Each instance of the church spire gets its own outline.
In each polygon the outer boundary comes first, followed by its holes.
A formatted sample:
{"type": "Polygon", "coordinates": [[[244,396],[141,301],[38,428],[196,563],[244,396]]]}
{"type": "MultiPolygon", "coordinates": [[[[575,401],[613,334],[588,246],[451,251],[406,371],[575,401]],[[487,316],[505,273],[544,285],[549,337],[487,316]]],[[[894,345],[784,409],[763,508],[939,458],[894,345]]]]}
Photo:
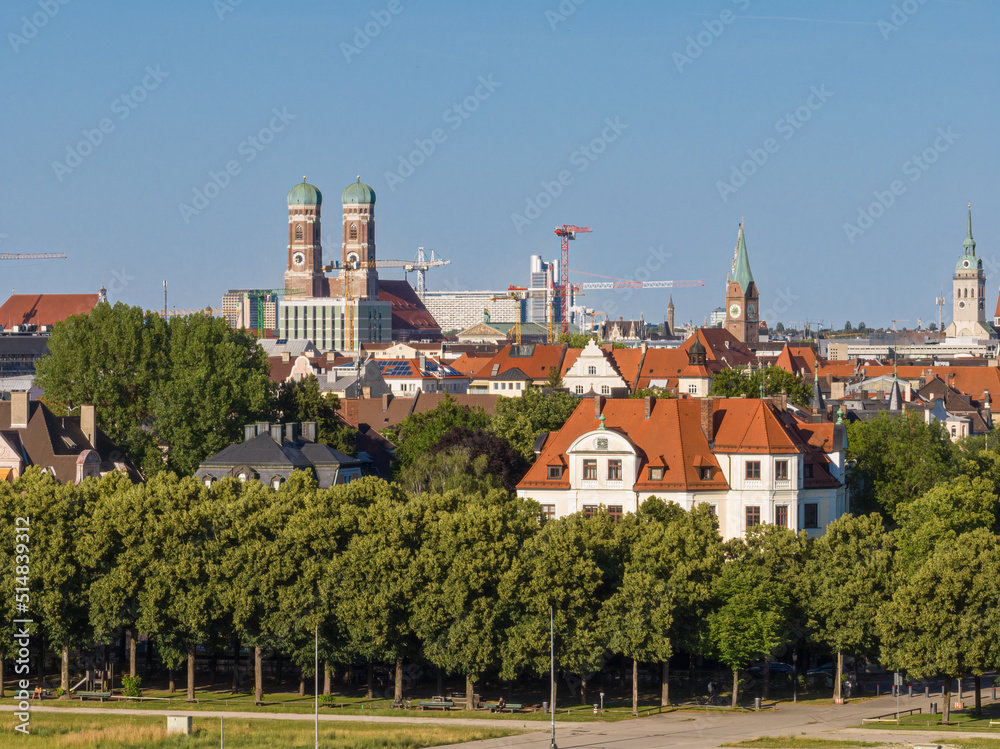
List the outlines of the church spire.
{"type": "Polygon", "coordinates": [[[971,205],[970,201],[968,209],[968,225],[967,236],[963,244],[966,254],[970,254],[975,255],[976,242],[973,237],[972,232],[971,205]]]}
{"type": "Polygon", "coordinates": [[[734,258],[731,281],[739,283],[744,294],[746,293],[749,287],[754,281],[749,261],[742,221],[739,230],[738,241],[734,258]]]}

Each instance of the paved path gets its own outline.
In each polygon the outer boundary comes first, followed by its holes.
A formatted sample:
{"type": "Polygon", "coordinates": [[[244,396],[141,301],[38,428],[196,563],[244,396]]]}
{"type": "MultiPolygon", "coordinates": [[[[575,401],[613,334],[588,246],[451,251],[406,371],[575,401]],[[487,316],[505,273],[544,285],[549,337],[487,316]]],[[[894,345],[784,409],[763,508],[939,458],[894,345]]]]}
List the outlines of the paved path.
{"type": "MultiPolygon", "coordinates": [[[[556,744],[561,749],[658,749],[667,747],[683,749],[715,749],[725,743],[761,736],[800,735],[833,739],[898,743],[926,743],[943,736],[982,738],[989,735],[982,732],[959,732],[893,731],[852,728],[861,724],[863,718],[893,712],[896,708],[896,698],[883,697],[878,699],[839,705],[793,705],[783,703],[778,710],[758,713],[722,713],[678,712],[631,721],[605,724],[586,724],[571,727],[556,723],[556,744]]],[[[551,736],[547,731],[500,739],[452,745],[453,748],[496,749],[503,747],[517,747],[521,749],[549,749],[551,736]]],[[[929,702],[940,702],[939,694],[927,699],[922,696],[900,699],[900,710],[921,706],[927,712],[929,702]]],[[[984,706],[988,704],[988,691],[984,689],[984,706]]]]}
{"type": "MultiPolygon", "coordinates": [[[[865,717],[894,712],[897,700],[889,696],[877,699],[837,706],[830,704],[793,705],[784,703],[777,709],[759,713],[679,712],[614,723],[578,723],[556,722],[557,744],[560,749],[714,749],[725,743],[758,736],[801,735],[838,739],[895,743],[922,743],[941,736],[984,737],[983,732],[947,733],[855,729],[865,717]]],[[[342,721],[381,723],[437,723],[445,725],[484,726],[535,730],[528,734],[450,746],[474,749],[498,749],[503,746],[523,749],[549,749],[548,725],[532,721],[448,718],[443,717],[338,715],[320,714],[323,723],[342,721]]],[[[84,707],[49,707],[38,705],[31,712],[107,713],[119,715],[158,716],[182,714],[213,718],[314,721],[313,714],[252,713],[233,711],[198,711],[84,707]]],[[[940,702],[940,695],[928,699],[921,696],[901,699],[900,708],[923,707],[926,713],[928,701],[940,702]]],[[[985,697],[990,693],[984,689],[984,704],[991,704],[985,697]]],[[[5,705],[0,709],[11,711],[14,707],[5,705]]]]}

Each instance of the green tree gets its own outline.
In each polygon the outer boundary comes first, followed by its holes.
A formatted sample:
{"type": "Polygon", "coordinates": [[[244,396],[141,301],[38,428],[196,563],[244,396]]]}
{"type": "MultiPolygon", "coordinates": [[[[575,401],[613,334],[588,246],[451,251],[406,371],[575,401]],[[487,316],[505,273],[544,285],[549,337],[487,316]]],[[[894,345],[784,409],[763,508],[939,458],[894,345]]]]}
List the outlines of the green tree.
{"type": "Polygon", "coordinates": [[[44,392],[43,401],[58,415],[70,414],[82,404],[95,404],[99,427],[127,454],[148,473],[162,468],[162,456],[148,428],[154,415],[153,391],[167,374],[166,346],[167,328],[163,320],[155,313],[118,303],[113,306],[101,302],[87,315],[74,315],[56,325],[48,342],[49,353],[36,363],[36,383],[44,392]]]}
{"type": "Polygon", "coordinates": [[[557,343],[565,345],[572,349],[584,349],[592,339],[597,344],[601,343],[595,335],[575,334],[568,334],[564,333],[557,336],[557,343]]]}
{"type": "Polygon", "coordinates": [[[501,592],[502,581],[524,543],[538,532],[538,506],[535,502],[511,498],[504,491],[495,491],[485,496],[452,496],[451,501],[441,505],[436,522],[428,524],[418,561],[421,581],[414,605],[414,627],[423,644],[423,652],[431,662],[447,671],[465,674],[468,706],[472,710],[474,685],[487,670],[497,669],[501,662],[501,643],[512,618],[509,591],[501,592]]]}
{"type": "Polygon", "coordinates": [[[580,399],[570,393],[559,391],[544,395],[539,389],[529,388],[521,398],[499,398],[490,428],[495,434],[506,439],[527,461],[534,462],[533,444],[536,438],[542,433],[558,431],[580,404],[580,399]]]}
{"type": "Polygon", "coordinates": [[[272,401],[272,386],[268,378],[269,365],[264,351],[257,344],[255,338],[245,331],[234,331],[224,319],[199,314],[186,317],[175,317],[170,320],[167,377],[156,385],[154,392],[155,429],[168,446],[167,465],[182,475],[191,475],[205,458],[240,439],[243,425],[266,413],[272,401]]]}
{"type": "Polygon", "coordinates": [[[848,485],[854,506],[861,512],[880,511],[884,517],[896,519],[900,508],[925,493],[940,481],[952,476],[954,448],[942,423],[935,421],[926,424],[922,417],[908,413],[900,417],[881,414],[875,419],[848,424],[848,446],[847,457],[851,468],[848,473],[848,485]]]}
{"type": "Polygon", "coordinates": [[[849,320],[845,322],[844,329],[843,327],[844,332],[849,333],[853,331],[853,327],[850,321],[849,320]]]}
{"type": "Polygon", "coordinates": [[[858,324],[857,329],[858,333],[863,333],[867,331],[867,329],[866,325],[863,321],[858,324]]]}
{"type": "Polygon", "coordinates": [[[187,660],[187,700],[195,700],[195,658],[197,645],[211,642],[224,613],[219,604],[219,592],[213,584],[213,572],[222,559],[218,524],[225,518],[220,502],[212,502],[213,494],[191,476],[181,479],[170,473],[164,472],[153,477],[147,487],[160,511],[147,521],[144,531],[144,558],[148,560],[147,575],[140,593],[138,628],[155,640],[162,661],[172,671],[187,660]]]}
{"type": "Polygon", "coordinates": [[[442,437],[456,427],[466,427],[471,429],[486,428],[489,423],[489,418],[481,408],[469,409],[460,405],[449,394],[432,410],[422,413],[409,415],[400,423],[394,435],[390,437],[397,445],[396,454],[402,469],[425,457],[442,437]]]}
{"type": "Polygon", "coordinates": [[[539,675],[548,673],[550,660],[549,647],[550,608],[554,609],[557,665],[570,673],[579,674],[582,700],[586,701],[587,676],[603,665],[605,644],[598,618],[603,603],[614,593],[617,574],[612,570],[615,553],[614,524],[606,512],[601,512],[589,519],[579,513],[547,522],[526,542],[505,576],[500,588],[502,598],[510,601],[515,614],[501,647],[503,665],[501,673],[504,678],[512,678],[525,671],[539,675]]]}
{"type": "Polygon", "coordinates": [[[712,380],[712,394],[719,397],[740,397],[761,398],[763,383],[763,396],[786,395],[790,401],[799,405],[808,406],[811,400],[811,389],[804,382],[802,377],[791,373],[776,366],[770,366],[762,369],[750,370],[745,367],[739,367],[723,369],[712,380]]]}
{"type": "MultiPolygon", "coordinates": [[[[883,642],[883,664],[898,670],[906,670],[912,678],[945,677],[942,720],[948,723],[951,698],[951,680],[971,672],[978,677],[985,671],[1000,665],[1000,552],[997,537],[986,529],[981,528],[956,537],[953,542],[939,544],[918,570],[895,591],[892,600],[883,607],[878,616],[878,625],[883,642]]],[[[976,694],[977,711],[981,708],[978,688],[976,694]]]]}
{"type": "Polygon", "coordinates": [[[317,378],[311,374],[301,379],[283,382],[278,387],[276,406],[278,419],[286,423],[317,422],[317,441],[349,455],[354,455],[356,431],[339,418],[340,402],[338,396],[334,394],[325,395],[321,392],[317,378]]]}
{"type": "Polygon", "coordinates": [[[937,323],[931,322],[928,329],[933,332],[938,330],[936,329],[938,329],[937,323]]]}
{"type": "Polygon", "coordinates": [[[560,388],[564,385],[559,366],[552,366],[549,370],[546,380],[547,387],[554,389],[560,388]]]}
{"type": "MultiPolygon", "coordinates": [[[[843,674],[843,657],[846,653],[862,658],[877,658],[880,643],[875,622],[880,608],[890,595],[893,548],[891,538],[883,526],[881,516],[875,513],[865,516],[845,515],[830,524],[825,534],[816,540],[813,552],[805,565],[805,598],[809,625],[815,640],[830,647],[837,655],[836,674],[843,674]]],[[[841,678],[834,678],[834,702],[841,702],[841,678]]]]}
{"type": "Polygon", "coordinates": [[[733,670],[732,708],[738,705],[739,672],[753,660],[768,655],[781,644],[788,601],[786,589],[771,578],[764,566],[744,559],[734,559],[725,565],[715,588],[717,607],[709,616],[710,641],[719,659],[733,670]]]}
{"type": "Polygon", "coordinates": [[[775,331],[779,333],[783,332],[785,331],[785,327],[783,323],[779,321],[776,325],[775,327],[775,331]]]}

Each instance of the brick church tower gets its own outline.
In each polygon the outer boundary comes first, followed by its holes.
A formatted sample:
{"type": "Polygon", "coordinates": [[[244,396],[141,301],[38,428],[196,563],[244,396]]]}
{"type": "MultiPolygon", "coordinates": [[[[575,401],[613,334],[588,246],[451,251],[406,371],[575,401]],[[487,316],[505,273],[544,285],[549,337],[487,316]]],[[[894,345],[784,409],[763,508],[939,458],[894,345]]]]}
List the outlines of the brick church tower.
{"type": "Polygon", "coordinates": [[[303,182],[293,186],[288,194],[288,240],[285,279],[285,289],[301,291],[300,298],[327,296],[326,281],[322,268],[321,217],[322,193],[314,186],[307,183],[303,176],[303,182]]]}
{"type": "Polygon", "coordinates": [[[726,298],[726,317],[724,327],[748,347],[753,348],[759,344],[758,291],[751,271],[742,223],[741,222],[731,273],[727,281],[726,298]]]}

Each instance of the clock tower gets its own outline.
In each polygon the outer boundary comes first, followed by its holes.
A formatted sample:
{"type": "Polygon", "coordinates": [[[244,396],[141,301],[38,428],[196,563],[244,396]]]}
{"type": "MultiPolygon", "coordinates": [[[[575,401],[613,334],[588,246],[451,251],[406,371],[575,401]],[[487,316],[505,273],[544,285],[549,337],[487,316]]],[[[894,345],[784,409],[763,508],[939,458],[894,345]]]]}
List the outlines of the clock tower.
{"type": "Polygon", "coordinates": [[[946,330],[946,338],[986,338],[994,336],[993,332],[986,323],[985,298],[986,280],[982,260],[976,256],[976,243],[972,236],[970,203],[969,207],[967,236],[963,243],[963,254],[958,258],[953,279],[953,320],[946,330]]]}
{"type": "Polygon", "coordinates": [[[759,344],[758,291],[751,271],[742,223],[741,222],[731,273],[727,281],[726,298],[726,316],[724,328],[734,335],[737,339],[752,349],[759,344]]]}
{"type": "Polygon", "coordinates": [[[350,280],[353,299],[362,299],[378,300],[378,274],[374,265],[376,258],[374,209],[376,198],[374,190],[368,185],[362,182],[359,175],[356,183],[349,184],[342,194],[343,211],[342,228],[342,253],[339,286],[342,291],[346,289],[345,284],[350,280]]]}
{"type": "Polygon", "coordinates": [[[302,183],[297,184],[288,192],[288,240],[285,279],[285,289],[300,291],[303,297],[325,297],[325,277],[322,270],[321,215],[322,193],[314,186],[307,183],[304,176],[302,183]]]}

